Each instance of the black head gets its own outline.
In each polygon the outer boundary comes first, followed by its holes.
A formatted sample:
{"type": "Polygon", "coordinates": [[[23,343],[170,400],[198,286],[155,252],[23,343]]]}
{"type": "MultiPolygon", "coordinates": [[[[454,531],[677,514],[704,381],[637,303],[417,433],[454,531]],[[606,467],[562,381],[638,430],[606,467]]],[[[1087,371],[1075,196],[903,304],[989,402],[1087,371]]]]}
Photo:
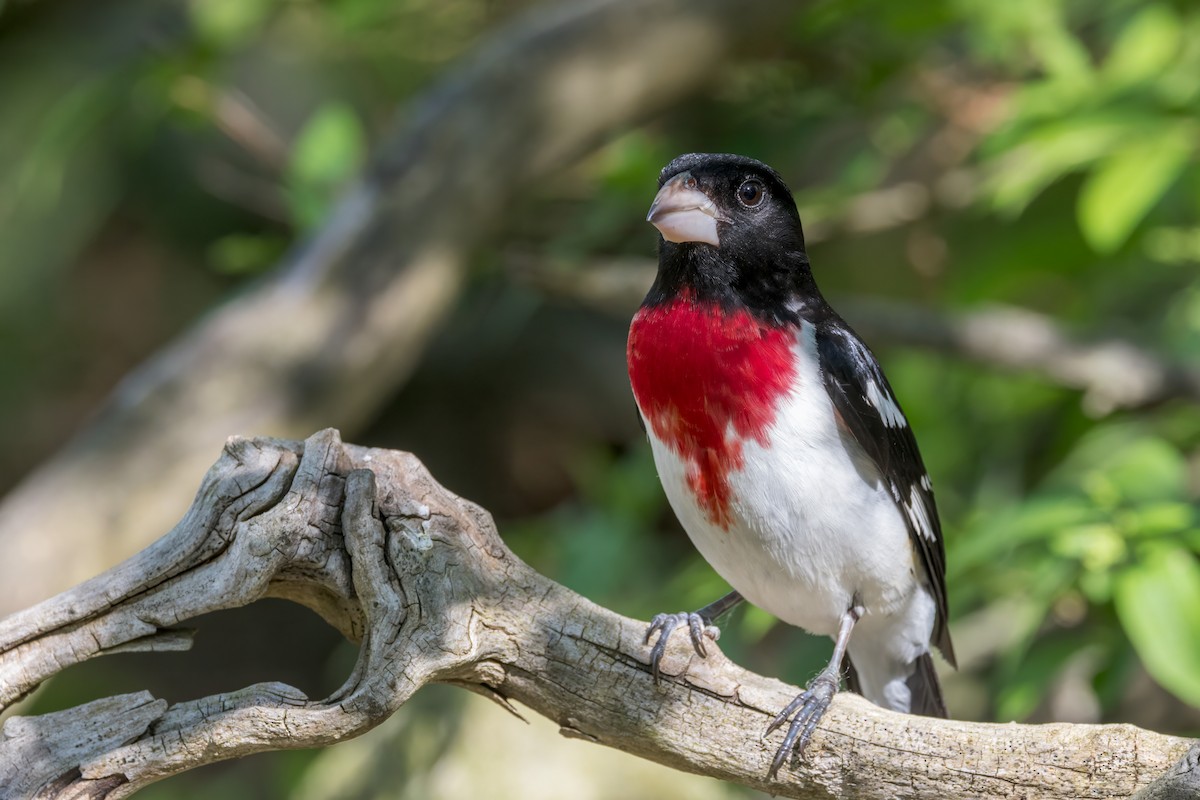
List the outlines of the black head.
{"type": "Polygon", "coordinates": [[[790,191],[779,174],[765,164],[742,156],[722,154],[688,154],[674,159],[659,173],[659,191],[646,218],[660,230],[659,274],[647,302],[662,301],[687,288],[702,298],[737,304],[773,315],[795,297],[815,292],[805,252],[801,223],[790,191]]]}

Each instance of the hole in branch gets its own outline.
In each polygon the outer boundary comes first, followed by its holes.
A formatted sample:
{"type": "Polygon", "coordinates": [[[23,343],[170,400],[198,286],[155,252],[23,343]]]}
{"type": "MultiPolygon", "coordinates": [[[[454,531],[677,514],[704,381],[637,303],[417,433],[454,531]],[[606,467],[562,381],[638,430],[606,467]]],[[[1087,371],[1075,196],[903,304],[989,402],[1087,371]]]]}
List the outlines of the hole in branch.
{"type": "Polygon", "coordinates": [[[294,686],[315,700],[327,696],[339,687],[352,668],[358,650],[318,616],[300,605],[277,599],[264,599],[247,607],[217,612],[188,621],[181,626],[195,630],[191,651],[117,653],[78,664],[52,679],[34,699],[33,707],[21,713],[38,714],[68,708],[101,697],[142,690],[173,703],[237,689],[256,683],[278,681],[294,686]]]}

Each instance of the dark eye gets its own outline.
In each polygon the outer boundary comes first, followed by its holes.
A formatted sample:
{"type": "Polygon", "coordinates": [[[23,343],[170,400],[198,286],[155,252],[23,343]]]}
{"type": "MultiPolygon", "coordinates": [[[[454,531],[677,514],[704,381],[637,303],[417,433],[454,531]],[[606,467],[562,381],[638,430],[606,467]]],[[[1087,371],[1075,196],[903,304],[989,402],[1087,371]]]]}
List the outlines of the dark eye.
{"type": "Polygon", "coordinates": [[[761,203],[765,195],[765,188],[759,181],[751,179],[743,182],[737,190],[738,197],[742,204],[748,207],[755,207],[761,203]]]}

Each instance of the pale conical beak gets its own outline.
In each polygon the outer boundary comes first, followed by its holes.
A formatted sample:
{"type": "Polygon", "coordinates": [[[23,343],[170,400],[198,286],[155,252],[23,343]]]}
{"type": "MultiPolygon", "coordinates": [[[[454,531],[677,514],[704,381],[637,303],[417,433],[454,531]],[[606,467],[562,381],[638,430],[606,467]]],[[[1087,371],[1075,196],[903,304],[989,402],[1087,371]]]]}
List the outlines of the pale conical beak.
{"type": "Polygon", "coordinates": [[[659,191],[648,212],[647,221],[653,224],[667,241],[679,243],[698,242],[719,246],[717,223],[725,220],[712,200],[699,188],[689,172],[683,172],[670,179],[659,191]]]}

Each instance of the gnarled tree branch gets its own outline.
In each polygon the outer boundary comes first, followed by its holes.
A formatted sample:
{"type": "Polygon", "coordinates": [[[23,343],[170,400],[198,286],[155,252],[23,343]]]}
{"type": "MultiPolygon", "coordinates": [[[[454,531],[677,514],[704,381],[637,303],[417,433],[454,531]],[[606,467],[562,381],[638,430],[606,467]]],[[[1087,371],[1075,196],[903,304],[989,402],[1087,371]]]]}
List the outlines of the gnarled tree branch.
{"type": "MultiPolygon", "coordinates": [[[[303,442],[232,439],[206,478],[190,511],[171,533],[139,555],[66,593],[0,622],[0,708],[6,707],[67,665],[119,650],[180,646],[176,625],[201,614],[273,595],[309,606],[362,647],[346,683],[329,698],[313,700],[284,684],[271,683],[170,706],[143,693],[105,699],[44,717],[10,719],[0,735],[0,795],[7,797],[123,797],[157,779],[204,764],[270,749],[320,746],[362,733],[399,709],[418,687],[434,681],[464,684],[504,702],[518,701],[556,721],[566,735],[606,744],[677,768],[728,779],[784,796],[800,798],[1129,797],[1164,773],[1188,751],[1188,741],[1123,725],[999,725],[928,719],[888,712],[847,693],[838,697],[805,756],[769,782],[765,774],[776,743],[758,739],[769,720],[796,690],[733,665],[715,648],[702,660],[681,640],[668,649],[662,686],[650,680],[641,624],[595,605],[529,568],[504,546],[486,512],[440,487],[412,455],[345,445],[329,429],[303,442]]],[[[1184,759],[1176,775],[1194,774],[1184,759]]]]}

